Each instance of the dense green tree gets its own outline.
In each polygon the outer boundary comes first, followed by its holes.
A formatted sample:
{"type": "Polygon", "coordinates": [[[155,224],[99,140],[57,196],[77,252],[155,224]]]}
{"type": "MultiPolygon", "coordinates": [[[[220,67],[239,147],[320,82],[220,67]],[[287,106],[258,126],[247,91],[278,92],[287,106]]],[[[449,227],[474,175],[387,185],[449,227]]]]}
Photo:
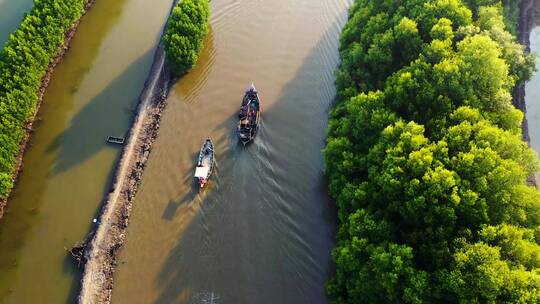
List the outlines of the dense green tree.
{"type": "Polygon", "coordinates": [[[34,114],[38,98],[37,93],[50,62],[58,53],[64,41],[65,35],[74,23],[82,15],[85,0],[36,0],[32,9],[25,17],[17,31],[11,35],[0,53],[0,198],[7,198],[13,185],[12,178],[16,163],[16,158],[20,151],[20,143],[26,131],[25,126],[34,114]]]}
{"type": "Polygon", "coordinates": [[[510,33],[516,35],[517,33],[517,26],[519,15],[519,8],[520,0],[463,0],[471,9],[476,16],[478,16],[480,10],[484,7],[491,6],[495,6],[503,10],[504,21],[509,29],[510,33]]]}
{"type": "Polygon", "coordinates": [[[385,221],[378,218],[364,209],[359,209],[349,217],[348,222],[342,226],[339,233],[344,236],[334,251],[334,257],[337,263],[344,266],[339,268],[333,281],[328,284],[328,292],[335,297],[336,303],[354,303],[361,302],[386,303],[399,301],[404,298],[413,303],[422,303],[426,293],[427,281],[427,273],[416,270],[414,266],[412,251],[410,247],[396,244],[391,242],[390,225],[385,221]],[[346,286],[347,292],[340,289],[346,286]],[[342,297],[345,293],[348,297],[342,297]]]}
{"type": "Polygon", "coordinates": [[[338,100],[330,115],[327,144],[324,153],[330,193],[336,200],[340,225],[333,255],[337,265],[336,274],[328,283],[328,292],[334,303],[537,303],[540,295],[540,192],[527,184],[527,178],[540,169],[537,155],[521,139],[522,113],[512,105],[511,91],[517,83],[526,81],[534,72],[534,61],[507,31],[501,1],[467,1],[468,7],[458,0],[404,1],[378,1],[358,0],[351,6],[349,21],[342,31],[340,53],[342,62],[337,74],[338,100]]]}
{"type": "Polygon", "coordinates": [[[534,72],[534,64],[535,58],[533,54],[524,54],[524,46],[516,42],[515,37],[505,30],[506,26],[500,12],[500,8],[496,6],[487,6],[485,7],[480,7],[478,20],[476,22],[479,29],[483,31],[490,37],[499,44],[502,51],[502,56],[509,66],[510,76],[511,74],[515,81],[522,80],[528,80],[534,72]]]}
{"type": "MultiPolygon", "coordinates": [[[[20,151],[20,143],[26,132],[25,127],[29,120],[33,117],[38,99],[37,93],[44,75],[51,61],[58,53],[64,41],[66,33],[83,12],[85,0],[36,0],[32,9],[25,17],[18,30],[11,35],[0,54],[0,198],[7,198],[13,185],[12,178],[16,163],[16,158],[20,151]]],[[[181,74],[191,67],[196,61],[202,45],[202,41],[208,30],[208,0],[184,0],[173,10],[164,39],[168,59],[176,73],[181,74]]]]}
{"type": "Polygon", "coordinates": [[[203,40],[208,32],[209,9],[208,0],[181,0],[173,10],[168,22],[163,38],[167,61],[176,75],[182,75],[194,66],[198,60],[199,54],[203,46],[203,40]]]}
{"type": "Polygon", "coordinates": [[[456,302],[463,303],[538,303],[540,299],[540,274],[537,269],[530,271],[521,266],[517,267],[510,265],[508,261],[504,259],[501,248],[488,245],[482,242],[465,245],[454,254],[451,271],[442,271],[440,275],[444,291],[455,295],[456,302]]]}

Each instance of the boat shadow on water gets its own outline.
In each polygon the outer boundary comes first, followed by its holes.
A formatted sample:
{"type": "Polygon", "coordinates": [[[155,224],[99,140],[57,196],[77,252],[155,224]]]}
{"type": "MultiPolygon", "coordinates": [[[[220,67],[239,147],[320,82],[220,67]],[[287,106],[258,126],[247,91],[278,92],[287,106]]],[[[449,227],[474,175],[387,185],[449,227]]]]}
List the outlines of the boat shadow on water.
{"type": "MultiPolygon", "coordinates": [[[[179,208],[183,205],[195,203],[203,203],[205,200],[208,194],[219,189],[220,185],[219,180],[219,163],[216,158],[214,165],[214,173],[212,174],[208,183],[204,188],[201,189],[197,181],[193,176],[194,166],[185,175],[183,182],[184,184],[189,185],[189,188],[181,192],[186,192],[186,194],[178,200],[171,200],[165,208],[161,218],[170,221],[175,217],[179,208]]],[[[196,162],[199,153],[194,153],[191,158],[196,162]]]]}
{"type": "MultiPolygon", "coordinates": [[[[324,66],[330,76],[337,61],[337,39],[342,23],[347,19],[345,10],[326,30],[299,65],[296,74],[278,93],[278,101],[263,108],[259,134],[252,143],[243,147],[236,134],[237,111],[217,128],[228,126],[231,131],[225,133],[229,144],[227,151],[218,150],[217,159],[222,161],[223,179],[220,193],[216,193],[216,199],[224,202],[220,211],[221,217],[215,215],[206,219],[211,230],[201,232],[203,214],[199,213],[195,215],[191,225],[182,231],[181,240],[171,249],[154,283],[161,291],[154,303],[165,303],[176,302],[189,303],[194,296],[209,289],[216,292],[223,303],[255,303],[263,298],[265,303],[327,303],[323,286],[333,266],[330,255],[335,235],[335,211],[329,198],[325,195],[326,187],[321,177],[322,162],[320,152],[326,126],[325,114],[333,92],[324,88],[299,96],[298,92],[310,86],[315,71],[324,66]],[[332,61],[326,61],[329,39],[334,47],[332,61]],[[201,235],[208,239],[204,242],[200,242],[201,235]],[[289,133],[292,124],[296,131],[289,133]],[[262,285],[266,288],[253,288],[262,285]],[[275,282],[280,282],[281,289],[275,282]]],[[[214,176],[210,185],[219,177],[214,176]]],[[[204,191],[210,193],[211,188],[204,191]]]]}

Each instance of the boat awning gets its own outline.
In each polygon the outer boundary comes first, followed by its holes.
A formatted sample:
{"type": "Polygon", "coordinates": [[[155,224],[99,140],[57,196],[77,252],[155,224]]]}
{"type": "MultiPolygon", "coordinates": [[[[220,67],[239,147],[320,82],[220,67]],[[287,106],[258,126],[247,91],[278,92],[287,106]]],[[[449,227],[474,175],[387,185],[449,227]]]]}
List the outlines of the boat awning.
{"type": "Polygon", "coordinates": [[[198,178],[206,178],[208,176],[209,168],[210,167],[197,167],[195,173],[195,177],[198,178]]]}

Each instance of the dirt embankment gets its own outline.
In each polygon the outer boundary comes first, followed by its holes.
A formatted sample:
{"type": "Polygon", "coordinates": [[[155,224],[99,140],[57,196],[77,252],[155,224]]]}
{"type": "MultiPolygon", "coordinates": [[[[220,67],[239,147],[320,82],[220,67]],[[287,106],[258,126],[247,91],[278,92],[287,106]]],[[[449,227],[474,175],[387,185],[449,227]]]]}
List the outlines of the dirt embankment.
{"type": "Polygon", "coordinates": [[[84,254],[85,266],[79,297],[79,303],[109,303],[112,296],[113,276],[116,265],[116,259],[117,253],[123,243],[133,200],[137,191],[146,162],[150,153],[151,147],[158,133],[160,120],[171,81],[171,75],[164,63],[164,51],[160,45],[156,53],[152,71],[141,96],[137,114],[130,132],[115,174],[112,190],[106,198],[101,210],[97,228],[84,254]]]}
{"type": "MultiPolygon", "coordinates": [[[[84,10],[80,17],[65,34],[64,42],[55,58],[51,62],[42,79],[40,88],[37,93],[38,99],[35,112],[33,116],[25,126],[26,133],[20,144],[20,151],[17,157],[17,163],[15,171],[13,173],[13,181],[16,182],[23,168],[23,158],[26,150],[29,144],[34,124],[38,115],[40,107],[43,102],[43,97],[50,82],[55,68],[62,60],[69,49],[72,40],[84,16],[97,0],[87,0],[84,6],[84,10]]],[[[6,206],[9,200],[0,198],[0,219],[3,217],[6,206]]]]}
{"type": "MultiPolygon", "coordinates": [[[[530,35],[531,31],[534,26],[534,18],[537,13],[537,10],[540,6],[539,0],[522,0],[520,4],[520,12],[518,30],[518,39],[521,44],[525,46],[526,52],[530,53],[530,35]]],[[[526,114],[525,91],[525,84],[521,84],[516,87],[514,94],[514,105],[524,112],[526,114]]],[[[522,126],[523,140],[530,143],[528,123],[525,116],[522,126]]],[[[528,179],[528,183],[538,187],[538,183],[534,175],[528,179]]]]}
{"type": "MultiPolygon", "coordinates": [[[[153,143],[158,134],[162,111],[165,107],[169,89],[175,80],[165,62],[165,53],[161,42],[157,48],[151,70],[139,99],[138,109],[116,170],[111,191],[104,200],[96,228],[96,230],[91,232],[92,238],[83,250],[84,271],[78,301],[80,303],[110,303],[112,294],[113,283],[117,254],[123,244],[133,201],[141,180],[141,177],[153,143]]],[[[178,0],[174,0],[171,9],[175,7],[178,0]]]]}

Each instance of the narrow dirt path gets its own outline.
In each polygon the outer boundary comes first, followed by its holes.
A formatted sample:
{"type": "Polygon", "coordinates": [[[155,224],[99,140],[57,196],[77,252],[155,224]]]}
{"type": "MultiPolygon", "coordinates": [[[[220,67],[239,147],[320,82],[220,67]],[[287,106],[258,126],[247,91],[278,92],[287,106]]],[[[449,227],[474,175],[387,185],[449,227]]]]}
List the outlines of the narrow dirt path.
{"type": "Polygon", "coordinates": [[[118,165],[111,192],[107,197],[102,207],[102,212],[97,224],[97,228],[84,256],[86,261],[79,298],[79,303],[109,303],[111,298],[113,283],[113,275],[116,264],[116,255],[124,240],[130,211],[152,144],[158,133],[162,110],[163,110],[171,79],[170,74],[164,63],[164,52],[161,44],[157,49],[151,72],[140,98],[137,114],[129,134],[118,165]]]}

